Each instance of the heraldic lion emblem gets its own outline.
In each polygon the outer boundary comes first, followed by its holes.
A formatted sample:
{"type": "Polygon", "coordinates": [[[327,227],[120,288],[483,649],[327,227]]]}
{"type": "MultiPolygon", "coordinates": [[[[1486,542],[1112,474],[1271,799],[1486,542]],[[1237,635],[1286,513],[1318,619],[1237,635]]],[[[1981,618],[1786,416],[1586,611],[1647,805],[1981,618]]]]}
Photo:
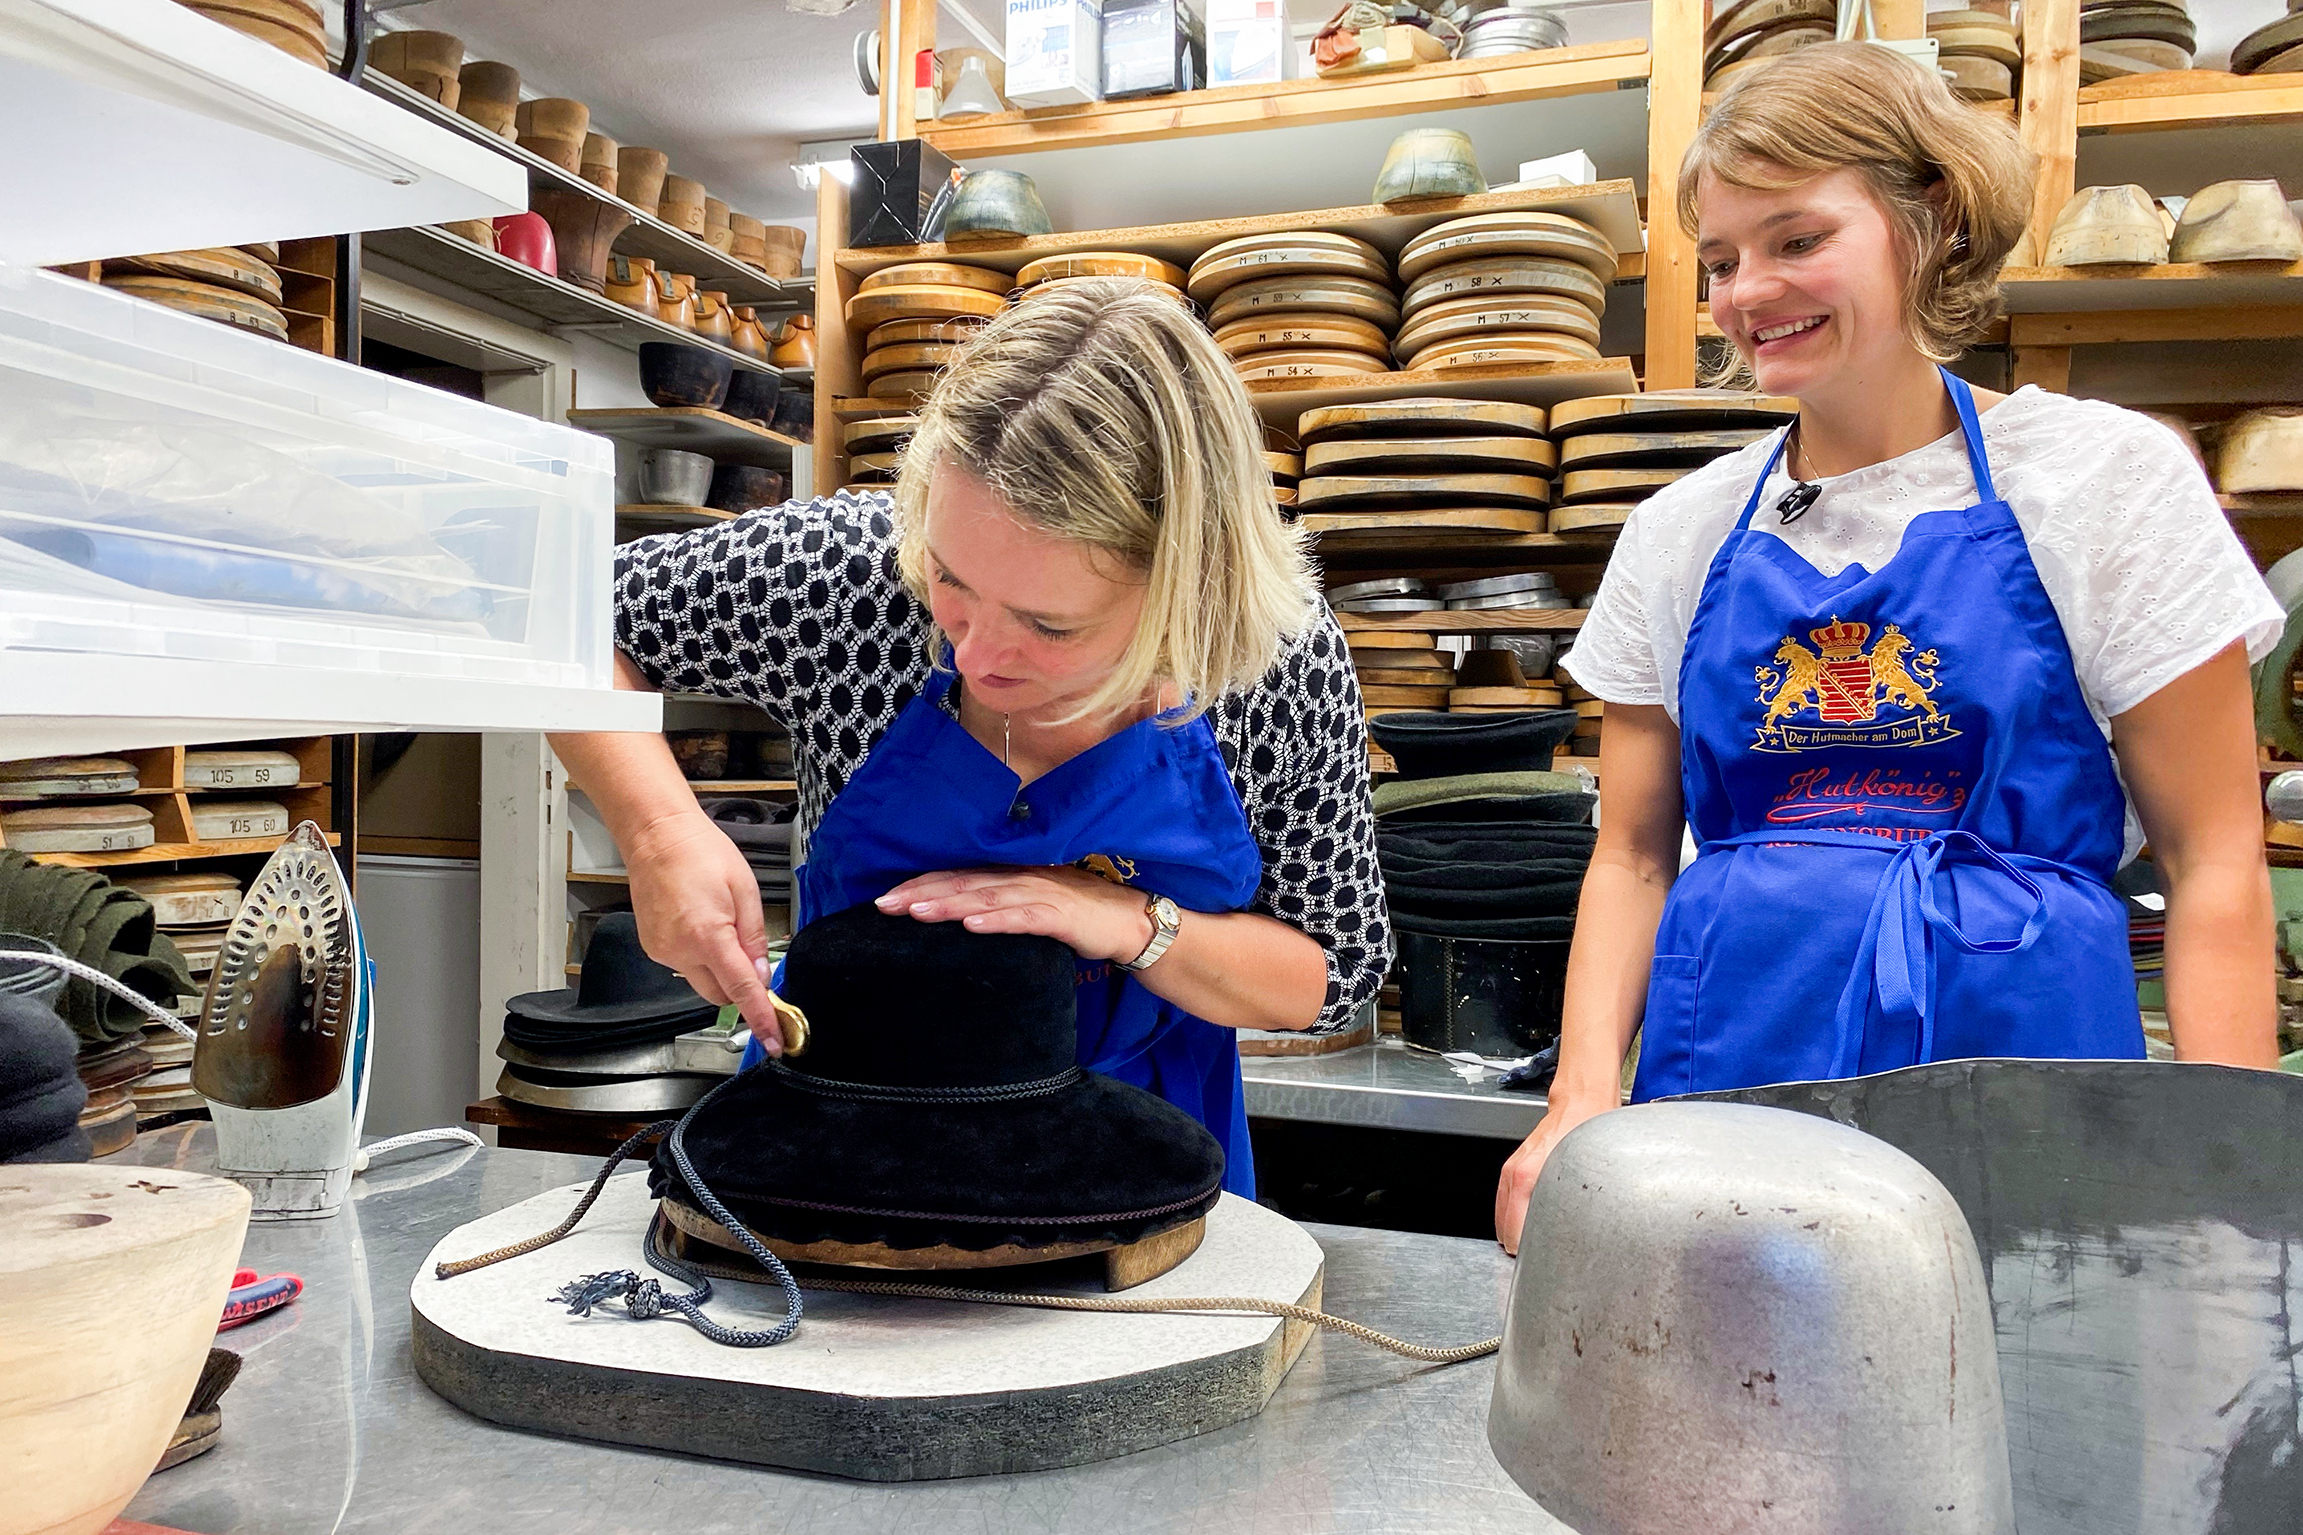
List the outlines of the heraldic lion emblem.
{"type": "Polygon", "coordinates": [[[1756,730],[1757,750],[1791,752],[1838,746],[1888,747],[1921,745],[1959,734],[1932,697],[1940,685],[1936,672],[1941,659],[1934,649],[1919,650],[1898,625],[1888,624],[1866,650],[1872,631],[1869,624],[1840,621],[1835,615],[1830,625],[1809,631],[1814,651],[1787,635],[1768,664],[1754,668],[1764,715],[1756,730]],[[1906,712],[1899,717],[1882,717],[1882,707],[1906,712]]]}

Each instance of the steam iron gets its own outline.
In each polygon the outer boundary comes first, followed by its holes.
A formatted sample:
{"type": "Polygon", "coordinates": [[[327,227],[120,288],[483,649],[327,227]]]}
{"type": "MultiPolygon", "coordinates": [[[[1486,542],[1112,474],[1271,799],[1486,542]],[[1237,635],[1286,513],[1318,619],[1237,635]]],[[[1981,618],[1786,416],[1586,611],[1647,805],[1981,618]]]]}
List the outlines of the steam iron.
{"type": "Polygon", "coordinates": [[[373,975],[348,885],[321,829],[305,821],[281,844],[257,875],[227,929],[202,1007],[192,1067],[192,1085],[209,1102],[216,1133],[218,1170],[251,1190],[254,1220],[316,1219],[333,1215],[348,1191],[365,1112],[369,1081],[373,975]]]}

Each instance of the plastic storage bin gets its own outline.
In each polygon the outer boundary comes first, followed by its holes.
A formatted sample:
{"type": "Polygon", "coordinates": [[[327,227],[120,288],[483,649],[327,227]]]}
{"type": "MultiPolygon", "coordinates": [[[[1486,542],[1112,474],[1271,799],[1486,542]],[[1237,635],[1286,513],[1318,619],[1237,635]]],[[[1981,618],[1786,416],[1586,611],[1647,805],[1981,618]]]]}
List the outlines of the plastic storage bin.
{"type": "Polygon", "coordinates": [[[362,369],[52,273],[0,270],[0,649],[172,657],[568,687],[610,686],[613,447],[607,440],[362,369]]]}

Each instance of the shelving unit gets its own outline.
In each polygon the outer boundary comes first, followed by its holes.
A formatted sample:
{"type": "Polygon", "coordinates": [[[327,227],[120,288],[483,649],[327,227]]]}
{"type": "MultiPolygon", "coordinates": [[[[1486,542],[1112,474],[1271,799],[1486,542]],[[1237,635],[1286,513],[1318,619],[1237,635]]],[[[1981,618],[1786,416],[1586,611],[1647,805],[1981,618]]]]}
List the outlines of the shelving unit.
{"type": "Polygon", "coordinates": [[[569,410],[568,424],[634,447],[677,449],[707,455],[716,461],[789,471],[795,451],[805,445],[754,423],[713,410],[690,407],[636,407],[632,408],[569,410]]]}
{"type": "Polygon", "coordinates": [[[807,275],[779,280],[743,263],[515,143],[494,133],[371,67],[360,82],[367,91],[523,168],[531,185],[583,195],[626,212],[634,221],[615,241],[616,252],[654,260],[660,267],[696,276],[700,288],[725,290],[734,304],[785,310],[804,308],[812,300],[813,282],[807,275]]]}
{"type": "Polygon", "coordinates": [[[325,829],[331,846],[342,845],[341,812],[335,779],[336,740],[322,736],[251,741],[246,745],[288,752],[298,760],[294,783],[251,782],[227,787],[186,786],[183,744],[117,752],[136,767],[139,783],[137,790],[95,796],[51,797],[21,796],[0,792],[0,806],[17,809],[130,801],[149,803],[157,840],[148,847],[109,852],[44,852],[33,855],[38,861],[85,869],[127,868],[144,865],[270,855],[286,835],[203,840],[192,833],[192,812],[199,800],[267,800],[282,804],[289,813],[290,828],[309,819],[325,829]]]}
{"type": "Polygon", "coordinates": [[[750,370],[771,373],[780,371],[750,355],[726,346],[432,226],[413,226],[376,232],[364,238],[369,251],[507,305],[559,332],[589,331],[633,352],[644,342],[673,342],[697,346],[724,356],[750,370]]]}

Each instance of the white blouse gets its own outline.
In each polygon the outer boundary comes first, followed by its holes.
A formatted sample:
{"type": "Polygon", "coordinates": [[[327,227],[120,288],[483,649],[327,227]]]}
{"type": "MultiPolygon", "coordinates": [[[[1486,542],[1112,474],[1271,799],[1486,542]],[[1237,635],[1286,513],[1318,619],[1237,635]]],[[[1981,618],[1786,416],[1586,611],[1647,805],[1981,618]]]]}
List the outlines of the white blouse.
{"type": "MultiPolygon", "coordinates": [[[[2240,640],[2258,660],[2276,644],[2285,620],[2187,448],[2166,427],[2120,407],[2026,386],[1980,416],[1991,473],[2024,534],[2040,580],[2064,628],[2086,704],[2108,737],[2110,720],[2240,640]]],[[[1680,660],[1710,560],[1735,523],[1776,437],[1772,434],[1665,487],[1628,519],[1568,664],[1576,682],[1608,703],[1663,705],[1677,721],[1680,660]]],[[[1783,540],[1826,577],[1859,563],[1875,571],[1894,557],[1908,523],[1922,512],[1972,505],[1978,496],[1959,432],[1902,456],[1821,482],[1823,492],[1802,518],[1784,526],[1772,508],[1793,483],[1780,467],[1772,474],[1750,527],[1783,540]]],[[[2130,852],[2138,838],[2130,812],[2130,852]]]]}

